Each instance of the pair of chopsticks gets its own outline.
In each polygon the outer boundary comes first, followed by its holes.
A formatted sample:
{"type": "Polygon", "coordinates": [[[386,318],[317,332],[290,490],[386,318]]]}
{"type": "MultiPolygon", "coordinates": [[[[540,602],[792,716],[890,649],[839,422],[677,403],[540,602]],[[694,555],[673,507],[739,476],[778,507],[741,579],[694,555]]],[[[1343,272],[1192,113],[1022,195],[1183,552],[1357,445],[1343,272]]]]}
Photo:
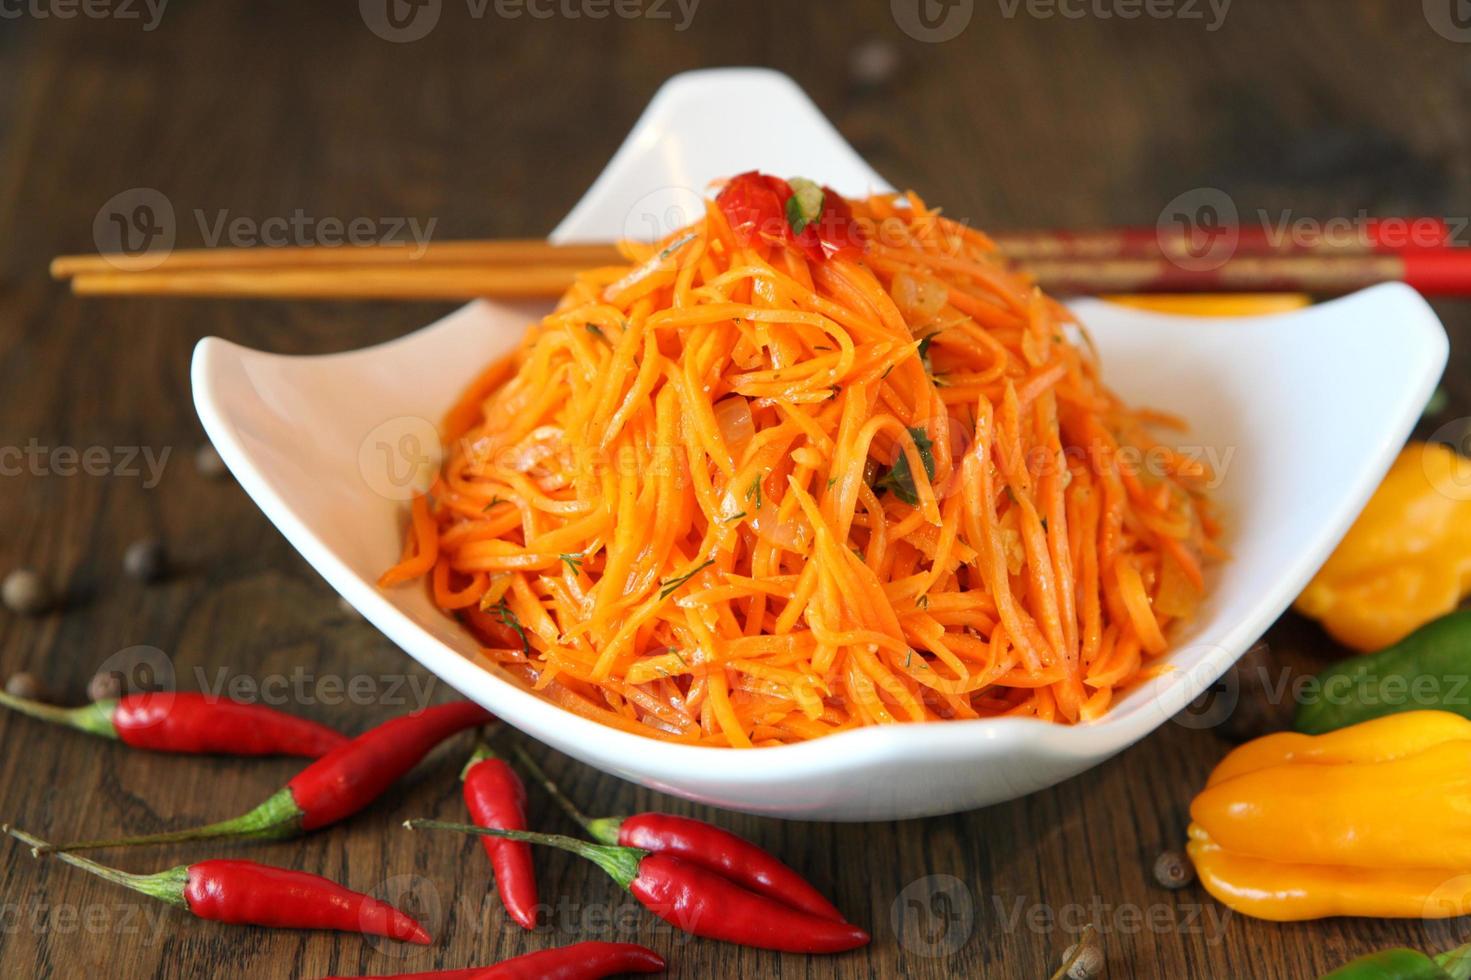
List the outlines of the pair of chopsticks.
{"type": "MultiPolygon", "coordinates": [[[[438,242],[422,246],[397,245],[189,250],[158,256],[62,256],[53,261],[50,272],[80,295],[127,295],[304,299],[414,300],[527,299],[560,296],[581,270],[624,262],[613,244],[557,245],[538,240],[438,242]]],[[[1042,288],[1059,295],[1167,293],[1342,293],[1384,282],[1405,282],[1428,295],[1471,296],[1471,249],[1449,245],[1445,224],[1434,219],[1415,219],[1416,243],[1404,248],[1385,234],[1368,234],[1349,240],[1276,242],[1261,229],[1236,229],[1229,258],[1216,268],[1203,268],[1188,231],[1173,234],[1150,229],[1021,232],[993,236],[1001,251],[1034,276],[1042,288]]]]}

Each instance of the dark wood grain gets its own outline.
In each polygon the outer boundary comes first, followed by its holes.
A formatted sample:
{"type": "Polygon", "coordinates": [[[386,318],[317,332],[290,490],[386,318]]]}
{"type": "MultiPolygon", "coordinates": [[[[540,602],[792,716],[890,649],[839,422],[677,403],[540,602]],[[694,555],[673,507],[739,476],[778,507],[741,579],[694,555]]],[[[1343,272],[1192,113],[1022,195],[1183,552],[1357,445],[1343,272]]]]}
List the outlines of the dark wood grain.
{"type": "MultiPolygon", "coordinates": [[[[470,18],[461,2],[445,2],[440,27],[416,44],[389,44],[368,30],[351,3],[173,0],[155,31],[121,19],[10,17],[0,23],[0,447],[117,447],[170,453],[156,487],[136,475],[62,476],[49,464],[0,478],[0,565],[41,568],[66,594],[65,611],[31,621],[0,613],[0,671],[31,670],[61,699],[79,701],[95,669],[123,648],[151,644],[172,658],[182,687],[225,676],[367,683],[367,703],[336,703],[320,685],[286,695],[285,707],[353,731],[397,712],[390,685],[433,681],[337,600],[232,482],[201,477],[190,459],[202,437],[191,407],[186,365],[193,342],[205,333],[292,354],[347,349],[394,337],[441,313],[444,307],[75,301],[44,276],[50,255],[91,249],[93,216],[118,191],[156,187],[178,209],[180,246],[203,244],[191,213],[436,219],[438,237],[536,235],[551,227],[596,173],[661,80],[682,68],[763,63],[791,73],[880,171],[983,227],[1154,222],[1165,202],[1191,187],[1221,187],[1251,214],[1471,213],[1471,47],[1434,34],[1415,2],[1238,3],[1216,32],[1195,21],[1005,16],[1009,4],[981,2],[960,38],[930,45],[901,34],[885,1],[848,5],[702,1],[687,31],[668,21],[470,18]],[[120,574],[126,544],[152,534],[168,542],[175,570],[164,583],[143,587],[120,574]],[[895,76],[875,85],[852,78],[849,53],[878,40],[901,60],[895,76]]],[[[1213,732],[1170,723],[1114,760],[1052,790],[980,812],[901,824],[837,826],[780,822],[702,811],[549,756],[545,762],[589,808],[613,813],[655,806],[713,817],[787,856],[875,934],[868,951],[812,960],[684,941],[633,908],[599,872],[553,853],[540,856],[550,926],[530,936],[508,925],[487,895],[488,872],[473,843],[398,830],[407,815],[459,815],[455,774],[467,741],[456,739],[390,797],[344,827],[297,842],[234,850],[406,898],[440,939],[430,950],[205,924],[0,844],[0,975],[71,978],[303,977],[472,965],[579,938],[637,938],[671,955],[673,977],[1045,977],[1086,921],[1102,929],[1110,977],[1311,977],[1354,954],[1401,942],[1439,950],[1462,938],[1464,924],[1348,920],[1281,926],[1232,917],[1194,888],[1169,893],[1150,881],[1154,856],[1182,843],[1187,803],[1227,745],[1213,732]],[[911,921],[896,935],[895,909],[911,921]]],[[[295,764],[161,758],[0,716],[0,818],[53,837],[182,827],[249,807],[291,775],[295,764]]],[[[1446,408],[1423,424],[1425,434],[1471,414],[1471,314],[1451,303],[1439,308],[1455,340],[1446,408]]],[[[1269,637],[1287,661],[1310,667],[1338,654],[1313,625],[1288,618],[1269,637]]],[[[135,870],[230,849],[199,847],[121,856],[135,870]]],[[[536,822],[559,827],[561,818],[536,796],[536,822]]]]}

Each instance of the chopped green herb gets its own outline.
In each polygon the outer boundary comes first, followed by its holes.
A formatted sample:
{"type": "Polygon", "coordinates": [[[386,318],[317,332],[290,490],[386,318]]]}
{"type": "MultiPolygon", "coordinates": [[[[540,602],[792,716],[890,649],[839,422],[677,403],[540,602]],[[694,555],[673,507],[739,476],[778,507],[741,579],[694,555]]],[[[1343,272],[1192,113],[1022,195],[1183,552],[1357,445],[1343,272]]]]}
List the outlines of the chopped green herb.
{"type": "Polygon", "coordinates": [[[886,379],[894,368],[895,364],[890,364],[880,376],[880,380],[886,379]]]}
{"type": "Polygon", "coordinates": [[[860,548],[856,546],[850,546],[850,549],[860,562],[865,560],[864,554],[860,548]]]}
{"type": "Polygon", "coordinates": [[[830,352],[834,349],[832,347],[825,345],[814,345],[813,350],[818,351],[830,352]]]}
{"type": "Polygon", "coordinates": [[[923,609],[928,609],[929,603],[929,597],[927,593],[920,596],[916,599],[916,607],[923,609]]]}
{"type": "Polygon", "coordinates": [[[666,599],[702,570],[714,564],[715,559],[711,558],[707,560],[687,573],[661,582],[660,599],[666,599]]]}
{"type": "Polygon", "coordinates": [[[672,242],[661,251],[658,258],[660,262],[669,258],[675,254],[686,245],[697,237],[696,233],[692,232],[684,235],[672,242]]]}
{"type": "Polygon", "coordinates": [[[526,630],[515,613],[507,604],[503,598],[494,608],[501,623],[515,632],[519,637],[521,641],[523,652],[529,656],[531,651],[526,630]]]}
{"type": "Polygon", "coordinates": [[[830,477],[827,481],[826,486],[828,490],[835,486],[837,479],[836,477],[830,477]]]}
{"type": "Polygon", "coordinates": [[[493,508],[499,504],[509,502],[497,495],[492,497],[491,501],[483,508],[483,512],[488,512],[493,508]]]}
{"type": "Polygon", "coordinates": [[[829,386],[832,393],[829,397],[829,399],[835,399],[841,392],[841,385],[834,384],[829,386]]]}
{"type": "Polygon", "coordinates": [[[572,554],[560,554],[559,557],[568,567],[574,575],[581,573],[585,553],[574,553],[572,554]]]}
{"type": "Polygon", "coordinates": [[[932,370],[928,355],[930,347],[932,344],[936,335],[930,334],[921,339],[916,352],[924,364],[926,371],[929,372],[932,370]]]}
{"type": "Polygon", "coordinates": [[[821,187],[812,181],[804,178],[793,178],[788,182],[793,192],[786,204],[786,218],[794,234],[801,235],[807,226],[819,219],[824,203],[825,193],[821,187]]]}
{"type": "Polygon", "coordinates": [[[747,491],[745,495],[745,499],[750,500],[754,500],[754,507],[759,511],[762,507],[762,479],[758,476],[747,491]]]}
{"type": "Polygon", "coordinates": [[[584,325],[588,332],[611,346],[611,342],[603,330],[598,324],[588,323],[584,325]]]}
{"type": "Polygon", "coordinates": [[[744,511],[741,511],[725,519],[724,523],[731,523],[745,518],[748,514],[744,511]]]}
{"type": "MultiPolygon", "coordinates": [[[[908,455],[901,450],[895,462],[888,472],[879,479],[875,489],[891,491],[898,499],[911,506],[916,506],[918,502],[917,490],[908,459],[908,455]]],[[[934,461],[932,453],[933,443],[922,428],[915,427],[908,430],[915,444],[928,478],[934,480],[934,461]]]]}

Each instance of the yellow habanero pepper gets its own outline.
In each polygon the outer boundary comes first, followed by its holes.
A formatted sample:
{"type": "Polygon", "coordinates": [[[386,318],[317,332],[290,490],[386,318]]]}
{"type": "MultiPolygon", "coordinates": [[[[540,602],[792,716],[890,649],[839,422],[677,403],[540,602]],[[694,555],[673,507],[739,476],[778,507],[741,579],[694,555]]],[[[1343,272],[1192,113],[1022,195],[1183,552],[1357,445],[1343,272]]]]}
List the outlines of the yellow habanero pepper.
{"type": "Polygon", "coordinates": [[[1296,610],[1320,621],[1336,640],[1361,651],[1373,651],[1392,644],[1422,625],[1454,609],[1471,588],[1471,460],[1442,444],[1411,443],[1401,452],[1370,501],[1336,549],[1295,602],[1296,610]]]}
{"type": "Polygon", "coordinates": [[[1188,851],[1206,891],[1233,910],[1262,919],[1289,921],[1338,915],[1439,918],[1471,914],[1471,719],[1437,710],[1391,715],[1318,736],[1282,733],[1247,743],[1226,756],[1191,806],[1188,851]]]}

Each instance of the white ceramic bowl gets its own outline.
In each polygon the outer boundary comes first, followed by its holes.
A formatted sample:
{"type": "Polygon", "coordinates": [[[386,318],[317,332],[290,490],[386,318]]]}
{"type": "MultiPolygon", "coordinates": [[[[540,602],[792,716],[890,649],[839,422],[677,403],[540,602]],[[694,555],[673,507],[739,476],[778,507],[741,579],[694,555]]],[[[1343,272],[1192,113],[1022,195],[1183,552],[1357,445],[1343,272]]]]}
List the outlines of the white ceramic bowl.
{"type": "MultiPolygon", "coordinates": [[[[1434,314],[1413,290],[1391,284],[1291,314],[1246,320],[1203,320],[1143,313],[1091,300],[1074,304],[1102,351],[1106,381],[1131,402],[1179,411],[1196,426],[1187,441],[1216,452],[1223,479],[1217,490],[1234,558],[1218,570],[1200,616],[1168,657],[1174,669],[1126,696],[1098,723],[1067,727],[1014,718],[861,729],[805,744],[747,751],[672,745],[602,727],[541,700],[484,666],[469,638],[415,587],[380,592],[372,582],[400,554],[410,461],[435,452],[433,424],[485,363],[514,345],[538,309],[477,302],[411,335],[377,347],[326,357],[286,357],[249,350],[212,337],[199,343],[192,367],[197,410],[211,439],[243,487],[312,565],[380,630],[442,679],[526,733],[600,769],[663,791],[727,808],[794,818],[870,820],[918,817],[973,808],[1030,793],[1096,765],[1166,722],[1217,678],[1284,610],[1351,522],[1406,437],[1446,362],[1447,340],[1434,314]]],[[[660,233],[684,222],[709,181],[751,168],[812,176],[854,196],[888,186],[858,157],[789,78],[766,70],[717,70],[677,76],[663,88],[593,187],[552,235],[562,241],[660,233]]]]}

